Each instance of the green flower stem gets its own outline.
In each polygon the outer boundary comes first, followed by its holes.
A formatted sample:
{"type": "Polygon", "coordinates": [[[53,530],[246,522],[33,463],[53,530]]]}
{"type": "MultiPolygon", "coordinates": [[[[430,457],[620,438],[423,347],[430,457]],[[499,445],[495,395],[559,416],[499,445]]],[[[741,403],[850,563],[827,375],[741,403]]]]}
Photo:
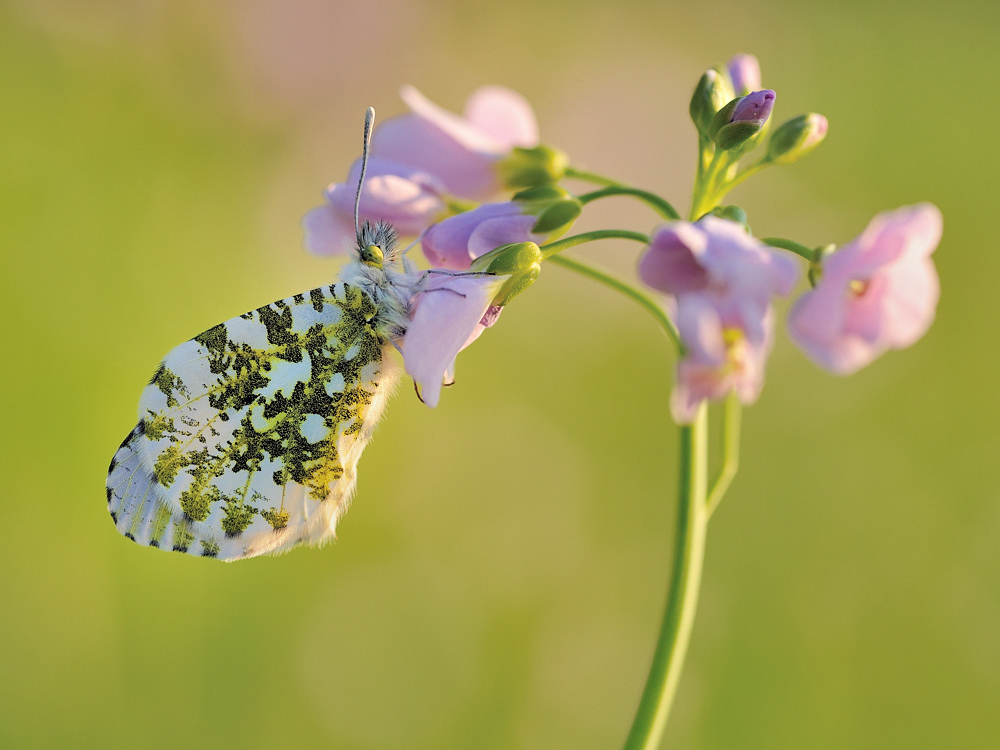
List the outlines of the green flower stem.
{"type": "Polygon", "coordinates": [[[591,241],[602,239],[630,239],[647,245],[651,242],[648,236],[640,233],[627,230],[599,230],[575,235],[540,246],[544,258],[548,258],[568,248],[591,241]]]}
{"type": "Polygon", "coordinates": [[[743,182],[761,171],[772,164],[766,160],[762,160],[738,172],[734,178],[720,186],[713,197],[714,201],[717,203],[731,190],[743,182]]]}
{"type": "Polygon", "coordinates": [[[707,405],[702,403],[692,424],[681,426],[678,513],[675,531],[674,564],[664,617],[648,677],[633,724],[624,746],[625,750],[655,750],[659,747],[679,681],[694,620],[700,584],[708,516],[706,504],[707,466],[707,405]]]}
{"type": "Polygon", "coordinates": [[[722,440],[723,462],[719,475],[716,479],[708,495],[706,502],[707,517],[711,517],[737,473],[739,462],[741,417],[741,405],[735,393],[731,392],[724,403],[723,412],[723,425],[722,440]]]}
{"type": "Polygon", "coordinates": [[[713,144],[706,136],[699,131],[698,140],[698,157],[696,169],[696,178],[695,182],[696,186],[702,182],[705,171],[710,160],[709,155],[709,146],[713,144]]]}
{"type": "Polygon", "coordinates": [[[817,254],[815,250],[794,241],[781,238],[765,238],[760,240],[767,245],[787,250],[799,255],[812,263],[816,260],[817,254]]]}
{"type": "Polygon", "coordinates": [[[553,263],[572,270],[613,289],[623,294],[636,302],[650,313],[673,341],[679,353],[683,354],[683,348],[678,331],[664,309],[655,299],[629,284],[605,273],[583,262],[560,255],[553,255],[547,259],[553,263]]]}
{"type": "MultiPolygon", "coordinates": [[[[637,711],[624,750],[658,750],[678,686],[696,613],[708,522],[734,478],[738,468],[741,408],[734,393],[725,402],[722,444],[723,460],[722,468],[709,493],[707,471],[708,436],[707,403],[702,403],[692,424],[681,426],[678,512],[675,533],[674,558],[665,611],[651,665],[637,711]]],[[[611,238],[631,239],[648,244],[649,238],[638,233],[622,230],[604,230],[580,234],[542,246],[543,257],[625,294],[649,311],[675,343],[680,356],[684,355],[684,347],[675,326],[659,303],[642,291],[585,263],[556,254],[569,247],[598,239],[611,238]]],[[[692,222],[717,205],[728,186],[716,187],[717,176],[731,164],[727,155],[718,152],[706,167],[702,150],[692,203],[692,222]]],[[[607,178],[568,168],[565,176],[588,180],[607,187],[579,196],[584,204],[601,197],[624,194],[639,197],[662,212],[663,207],[650,202],[646,191],[636,191],[607,178]]],[[[673,206],[665,205],[676,216],[673,206]]]]}
{"type": "Polygon", "coordinates": [[[716,182],[720,172],[724,173],[731,163],[729,152],[716,148],[714,155],[706,170],[699,177],[696,181],[692,204],[690,220],[695,221],[718,204],[718,189],[716,182]]]}
{"type": "Polygon", "coordinates": [[[586,204],[600,198],[621,195],[636,197],[649,205],[663,217],[669,220],[676,220],[681,217],[671,204],[656,194],[639,189],[619,186],[610,186],[602,189],[577,196],[581,203],[586,204]]]}
{"type": "Polygon", "coordinates": [[[567,167],[564,173],[564,177],[582,180],[596,184],[607,186],[623,187],[622,183],[612,179],[590,172],[572,167],[567,167]]]}

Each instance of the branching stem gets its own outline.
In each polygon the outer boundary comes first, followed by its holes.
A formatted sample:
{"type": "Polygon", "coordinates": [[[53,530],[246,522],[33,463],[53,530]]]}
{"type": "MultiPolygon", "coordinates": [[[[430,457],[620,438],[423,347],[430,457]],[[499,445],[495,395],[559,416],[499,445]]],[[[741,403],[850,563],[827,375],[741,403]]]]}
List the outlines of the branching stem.
{"type": "Polygon", "coordinates": [[[616,186],[610,186],[603,189],[579,195],[578,199],[584,204],[606,197],[623,195],[635,197],[649,205],[663,217],[669,220],[676,220],[680,218],[679,214],[669,202],[654,193],[635,188],[616,186]]]}

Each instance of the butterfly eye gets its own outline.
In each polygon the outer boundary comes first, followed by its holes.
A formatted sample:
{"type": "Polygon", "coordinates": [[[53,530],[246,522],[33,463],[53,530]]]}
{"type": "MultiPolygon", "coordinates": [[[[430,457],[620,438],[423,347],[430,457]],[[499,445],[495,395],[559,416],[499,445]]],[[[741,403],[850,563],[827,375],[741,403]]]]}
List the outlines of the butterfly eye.
{"type": "Polygon", "coordinates": [[[381,268],[384,258],[382,249],[376,245],[367,245],[361,250],[360,257],[361,261],[366,265],[381,268]]]}

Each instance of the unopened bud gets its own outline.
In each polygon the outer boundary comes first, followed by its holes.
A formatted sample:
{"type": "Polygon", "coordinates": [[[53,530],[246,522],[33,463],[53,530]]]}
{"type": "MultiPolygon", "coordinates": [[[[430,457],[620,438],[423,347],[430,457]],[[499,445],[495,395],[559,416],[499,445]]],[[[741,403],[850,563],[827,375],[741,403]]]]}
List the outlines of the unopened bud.
{"type": "Polygon", "coordinates": [[[700,79],[692,97],[689,108],[690,115],[697,129],[704,135],[710,137],[709,130],[716,113],[733,97],[733,92],[726,75],[715,69],[709,69],[700,79]]]}
{"type": "Polygon", "coordinates": [[[823,271],[823,263],[827,257],[833,253],[836,249],[836,245],[832,244],[827,245],[815,248],[813,257],[810,262],[807,274],[810,285],[815,288],[821,279],[823,271]]]}
{"type": "Polygon", "coordinates": [[[713,137],[717,146],[723,150],[730,150],[738,147],[760,132],[772,111],[775,99],[775,92],[771,90],[764,90],[751,93],[744,97],[738,97],[730,102],[717,114],[712,123],[713,137]]]}
{"type": "Polygon", "coordinates": [[[718,206],[706,214],[737,223],[741,225],[747,232],[751,232],[748,223],[748,218],[746,212],[738,206],[732,205],[726,205],[724,206],[718,206]]]}
{"type": "Polygon", "coordinates": [[[483,272],[499,275],[510,275],[492,302],[493,306],[502,307],[534,283],[540,272],[543,256],[537,244],[530,242],[503,245],[477,258],[472,262],[470,270],[474,272],[483,272]]]}
{"type": "Polygon", "coordinates": [[[761,88],[761,73],[757,58],[749,54],[740,54],[733,57],[726,66],[736,95],[746,95],[761,88]]]}
{"type": "Polygon", "coordinates": [[[567,154],[547,146],[539,146],[532,148],[514,147],[509,155],[499,161],[496,165],[501,179],[506,187],[512,189],[528,188],[555,183],[564,177],[568,162],[567,154]]]}
{"type": "Polygon", "coordinates": [[[732,114],[731,122],[738,122],[743,121],[756,123],[760,125],[766,122],[772,110],[776,96],[774,90],[762,90],[752,92],[743,98],[735,108],[732,114]]]}
{"type": "Polygon", "coordinates": [[[582,203],[567,191],[554,185],[545,185],[517,192],[511,199],[520,205],[523,214],[538,216],[538,218],[531,230],[532,234],[543,235],[559,235],[568,229],[582,211],[582,203]]]}
{"type": "Polygon", "coordinates": [[[815,148],[826,136],[828,129],[828,121],[823,115],[813,113],[796,117],[784,123],[774,131],[768,144],[767,160],[774,164],[791,164],[815,148]]]}

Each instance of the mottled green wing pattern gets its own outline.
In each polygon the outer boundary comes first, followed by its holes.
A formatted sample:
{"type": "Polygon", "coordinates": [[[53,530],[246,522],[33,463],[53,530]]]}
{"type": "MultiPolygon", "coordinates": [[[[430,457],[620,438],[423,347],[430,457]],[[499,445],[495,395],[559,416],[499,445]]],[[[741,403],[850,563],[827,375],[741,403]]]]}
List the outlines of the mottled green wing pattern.
{"type": "Polygon", "coordinates": [[[204,556],[230,560],[283,551],[302,543],[319,543],[333,536],[335,525],[348,506],[356,481],[356,464],[391,391],[396,371],[385,354],[386,342],[373,325],[377,308],[366,293],[341,282],[262,307],[218,325],[169,352],[140,398],[139,423],[122,444],[111,463],[107,481],[108,508],[119,531],[139,543],[204,556]]]}

